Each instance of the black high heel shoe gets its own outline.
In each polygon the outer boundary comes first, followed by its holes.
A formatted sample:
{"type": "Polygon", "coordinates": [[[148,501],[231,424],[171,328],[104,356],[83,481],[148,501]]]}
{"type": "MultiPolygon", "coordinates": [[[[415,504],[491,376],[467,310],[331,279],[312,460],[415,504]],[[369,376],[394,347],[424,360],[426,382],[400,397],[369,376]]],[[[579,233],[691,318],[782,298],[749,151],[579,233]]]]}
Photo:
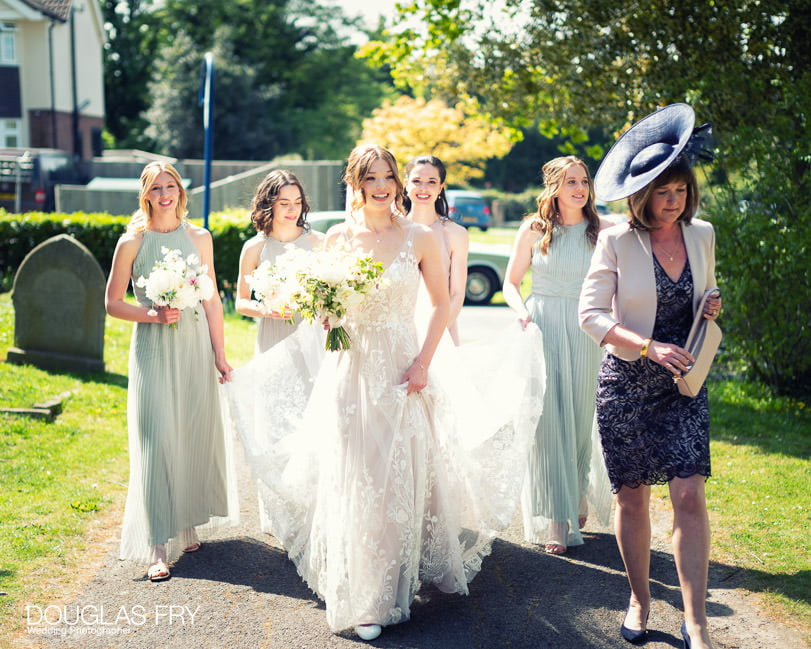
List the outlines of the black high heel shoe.
{"type": "Polygon", "coordinates": [[[681,628],[681,633],[683,640],[683,649],[691,649],[691,643],[690,638],[688,632],[687,634],[686,622],[683,622],[681,628]]]}
{"type": "MultiPolygon", "coordinates": [[[[647,637],[647,624],[649,613],[647,614],[645,622],[645,628],[637,630],[626,627],[624,623],[625,618],[624,618],[620,628],[621,636],[630,643],[635,644],[640,644],[646,641],[647,637]]],[[[630,607],[626,611],[626,619],[630,607]]]]}

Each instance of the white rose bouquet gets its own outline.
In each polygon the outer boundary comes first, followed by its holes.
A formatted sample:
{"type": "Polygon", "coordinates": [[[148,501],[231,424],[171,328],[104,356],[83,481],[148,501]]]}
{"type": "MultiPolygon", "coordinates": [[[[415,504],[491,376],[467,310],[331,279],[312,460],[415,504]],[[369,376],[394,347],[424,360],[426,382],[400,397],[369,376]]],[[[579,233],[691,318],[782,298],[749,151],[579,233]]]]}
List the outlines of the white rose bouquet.
{"type": "Polygon", "coordinates": [[[264,262],[245,278],[252,290],[254,298],[268,311],[297,311],[310,322],[327,320],[330,328],[326,338],[326,349],[332,351],[350,348],[349,335],[342,326],[348,310],[363,302],[365,294],[379,286],[382,282],[383,266],[370,258],[341,247],[317,251],[307,251],[290,246],[287,251],[278,257],[273,265],[264,262]]]}
{"type": "Polygon", "coordinates": [[[342,247],[333,247],[312,256],[310,265],[296,274],[303,290],[296,297],[296,309],[311,322],[315,319],[326,320],[330,327],[326,340],[326,349],[332,351],[350,348],[350,337],[342,325],[347,311],[362,303],[366,294],[382,285],[383,265],[369,257],[342,247]]]}
{"type": "MultiPolygon", "coordinates": [[[[290,244],[286,248],[285,252],[277,258],[273,264],[266,260],[249,274],[245,278],[252,291],[252,298],[259,303],[261,309],[267,313],[276,312],[283,314],[291,313],[295,306],[296,296],[303,290],[298,278],[298,272],[309,266],[311,257],[313,253],[290,244]]],[[[287,321],[293,323],[292,315],[287,321]]]]}
{"type": "MultiPolygon", "coordinates": [[[[192,308],[197,317],[196,307],[200,301],[210,299],[215,291],[214,283],[208,275],[208,265],[201,264],[198,255],[192,254],[184,258],[180,250],[171,250],[162,246],[163,259],[155,263],[148,277],[140,276],[136,282],[136,286],[145,288],[146,296],[157,306],[181,309],[192,308]]],[[[149,315],[155,315],[156,311],[152,308],[149,315]]],[[[171,323],[170,327],[177,328],[177,323],[171,323]]]]}

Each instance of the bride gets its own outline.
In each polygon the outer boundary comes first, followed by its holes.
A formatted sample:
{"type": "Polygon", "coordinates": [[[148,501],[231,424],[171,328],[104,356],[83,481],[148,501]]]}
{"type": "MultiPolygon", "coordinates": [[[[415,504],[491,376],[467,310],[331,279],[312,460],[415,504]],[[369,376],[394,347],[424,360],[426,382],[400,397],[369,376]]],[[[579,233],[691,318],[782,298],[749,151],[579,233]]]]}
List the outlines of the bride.
{"type": "MultiPolygon", "coordinates": [[[[497,532],[511,523],[529,438],[541,409],[537,382],[531,383],[534,357],[525,350],[541,348],[535,339],[522,350],[503,350],[512,363],[510,375],[492,377],[504,409],[477,417],[488,428],[487,434],[466,427],[463,441],[454,409],[429,368],[448,319],[448,288],[438,245],[430,228],[405,220],[402,211],[403,188],[393,155],[381,146],[361,145],[351,152],[344,178],[352,195],[350,217],[327,233],[325,247],[344,245],[370,256],[385,267],[382,285],[346,318],[350,349],[328,354],[319,367],[311,391],[308,335],[321,339],[306,326],[234,374],[227,391],[232,420],[241,435],[254,470],[269,492],[265,502],[271,529],[309,586],[326,602],[327,623],[335,633],[351,627],[365,641],[376,638],[384,626],[409,620],[411,603],[423,581],[432,583],[445,592],[468,594],[468,582],[477,574],[497,532]],[[420,345],[414,320],[415,302],[422,277],[432,306],[425,338],[420,345]]],[[[516,338],[529,341],[532,331],[516,338]]]]}

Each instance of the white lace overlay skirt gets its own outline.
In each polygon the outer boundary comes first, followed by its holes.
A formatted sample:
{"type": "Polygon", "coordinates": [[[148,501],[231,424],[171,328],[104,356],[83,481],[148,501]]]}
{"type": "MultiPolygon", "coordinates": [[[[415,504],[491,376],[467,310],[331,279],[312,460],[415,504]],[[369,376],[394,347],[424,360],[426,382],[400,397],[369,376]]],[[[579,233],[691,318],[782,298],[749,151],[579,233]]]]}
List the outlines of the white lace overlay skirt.
{"type": "Polygon", "coordinates": [[[524,333],[513,329],[488,350],[483,346],[443,347],[431,367],[427,389],[409,396],[400,380],[417,352],[414,334],[385,330],[353,331],[350,351],[321,355],[322,334],[305,324],[292,336],[234,373],[234,382],[224,387],[230,420],[239,433],[260,486],[269,531],[284,545],[303,579],[326,603],[328,625],[336,632],[362,623],[393,624],[409,618],[411,602],[422,582],[434,583],[443,591],[467,594],[469,581],[477,574],[496,534],[511,522],[518,500],[528,452],[543,398],[543,363],[539,331],[534,326],[524,333]]]}

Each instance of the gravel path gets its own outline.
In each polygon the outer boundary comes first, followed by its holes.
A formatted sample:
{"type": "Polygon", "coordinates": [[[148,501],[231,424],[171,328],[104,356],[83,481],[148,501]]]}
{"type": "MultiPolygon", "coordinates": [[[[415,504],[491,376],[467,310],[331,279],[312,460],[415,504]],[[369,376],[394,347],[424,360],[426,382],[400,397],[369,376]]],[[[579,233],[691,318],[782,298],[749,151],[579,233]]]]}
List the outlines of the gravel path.
{"type": "MultiPolygon", "coordinates": [[[[81,595],[64,603],[32,602],[29,606],[26,631],[6,645],[0,638],[0,646],[49,649],[263,649],[345,649],[365,646],[404,649],[544,649],[629,648],[617,631],[629,592],[612,531],[587,527],[586,543],[559,557],[547,555],[522,540],[519,518],[497,541],[467,597],[443,594],[430,587],[423,588],[412,608],[412,621],[388,628],[373,643],[363,643],[351,632],[334,636],[326,625],[323,605],[306,587],[274,538],[259,532],[256,496],[240,457],[242,522],[218,537],[207,540],[199,552],[180,557],[169,581],[154,584],[145,579],[143,566],[117,560],[118,520],[109,531],[108,539],[89,580],[81,586],[81,595]]],[[[709,610],[716,649],[807,649],[799,633],[759,615],[750,595],[735,586],[736,567],[711,565],[709,610]]],[[[652,566],[654,603],[650,620],[649,649],[681,648],[681,613],[677,578],[668,539],[669,512],[663,510],[655,515],[652,566]]]]}

